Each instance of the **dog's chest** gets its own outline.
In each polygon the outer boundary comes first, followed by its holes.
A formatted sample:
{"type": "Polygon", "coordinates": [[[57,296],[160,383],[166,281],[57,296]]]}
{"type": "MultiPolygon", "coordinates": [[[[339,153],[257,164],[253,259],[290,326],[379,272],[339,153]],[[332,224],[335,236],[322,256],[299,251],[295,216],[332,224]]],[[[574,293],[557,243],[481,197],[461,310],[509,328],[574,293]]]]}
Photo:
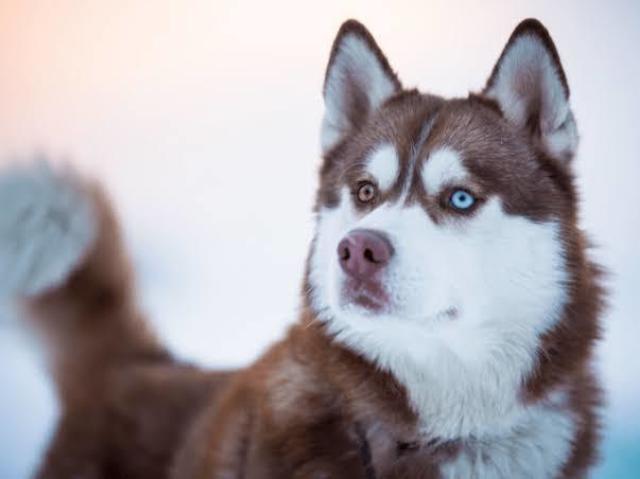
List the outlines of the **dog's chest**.
{"type": "Polygon", "coordinates": [[[546,402],[523,409],[520,420],[509,429],[500,433],[441,442],[428,438],[405,441],[391,441],[382,439],[383,430],[379,428],[370,432],[369,438],[374,465],[380,477],[396,477],[410,471],[411,477],[437,477],[443,479],[459,479],[468,478],[491,479],[529,478],[534,479],[556,477],[570,456],[575,429],[575,425],[571,412],[555,403],[546,402]]]}
{"type": "Polygon", "coordinates": [[[550,405],[538,405],[526,412],[522,421],[506,434],[468,439],[462,442],[458,454],[453,458],[439,466],[442,479],[467,478],[497,479],[502,478],[547,478],[556,477],[560,469],[570,456],[575,428],[574,422],[569,412],[550,405]]]}
{"type": "Polygon", "coordinates": [[[527,415],[523,422],[514,427],[507,435],[481,438],[471,438],[462,442],[458,453],[450,460],[443,463],[440,467],[440,472],[443,479],[466,478],[496,479],[501,478],[547,478],[556,477],[559,471],[570,455],[575,428],[574,422],[569,412],[549,406],[535,406],[527,415]]]}

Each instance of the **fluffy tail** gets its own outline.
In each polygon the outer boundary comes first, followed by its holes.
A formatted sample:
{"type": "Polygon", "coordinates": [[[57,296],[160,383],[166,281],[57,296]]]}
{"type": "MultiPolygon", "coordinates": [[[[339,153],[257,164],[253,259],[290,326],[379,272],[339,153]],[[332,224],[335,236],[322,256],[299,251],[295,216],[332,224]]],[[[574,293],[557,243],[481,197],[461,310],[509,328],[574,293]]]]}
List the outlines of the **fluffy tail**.
{"type": "Polygon", "coordinates": [[[91,385],[103,381],[111,366],[145,358],[168,358],[167,354],[150,331],[137,309],[131,272],[118,227],[108,200],[99,187],[81,179],[72,172],[55,170],[45,163],[24,167],[18,167],[0,173],[0,295],[18,298],[28,318],[40,333],[51,356],[51,364],[63,403],[96,400],[85,396],[97,392],[91,385]]]}

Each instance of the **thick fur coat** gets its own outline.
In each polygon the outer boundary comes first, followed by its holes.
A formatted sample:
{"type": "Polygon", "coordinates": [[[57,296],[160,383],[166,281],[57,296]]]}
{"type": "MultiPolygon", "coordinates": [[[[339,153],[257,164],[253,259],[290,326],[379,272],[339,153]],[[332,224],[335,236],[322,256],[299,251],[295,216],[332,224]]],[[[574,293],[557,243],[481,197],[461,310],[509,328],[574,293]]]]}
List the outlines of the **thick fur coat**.
{"type": "Polygon", "coordinates": [[[514,31],[482,92],[451,100],[404,88],[370,33],[354,20],[342,25],[332,49],[324,85],[325,113],[321,131],[322,159],[316,205],[316,228],[304,278],[299,318],[283,339],[243,370],[207,372],[175,361],[155,337],[139,313],[129,263],[110,204],[98,186],[71,173],[40,166],[15,168],[0,173],[0,290],[20,299],[25,317],[41,335],[50,357],[62,411],[57,430],[36,476],[41,479],[381,478],[584,478],[597,458],[601,394],[591,366],[603,300],[599,269],[588,257],[588,243],[578,224],[578,201],[571,164],[578,144],[576,124],[569,104],[569,87],[555,47],[546,29],[536,20],[525,20],[514,31]]]}

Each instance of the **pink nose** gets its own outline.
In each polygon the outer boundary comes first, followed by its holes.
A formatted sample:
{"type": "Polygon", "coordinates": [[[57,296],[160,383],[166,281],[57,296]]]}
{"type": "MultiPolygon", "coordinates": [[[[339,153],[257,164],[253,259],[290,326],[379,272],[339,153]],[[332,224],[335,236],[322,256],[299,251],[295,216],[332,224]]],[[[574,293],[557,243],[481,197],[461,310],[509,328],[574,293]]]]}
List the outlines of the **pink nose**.
{"type": "Polygon", "coordinates": [[[373,230],[359,229],[351,232],[338,244],[338,254],[341,267],[348,275],[356,279],[365,280],[370,278],[385,267],[388,263],[393,254],[393,249],[389,241],[382,233],[373,230]]]}

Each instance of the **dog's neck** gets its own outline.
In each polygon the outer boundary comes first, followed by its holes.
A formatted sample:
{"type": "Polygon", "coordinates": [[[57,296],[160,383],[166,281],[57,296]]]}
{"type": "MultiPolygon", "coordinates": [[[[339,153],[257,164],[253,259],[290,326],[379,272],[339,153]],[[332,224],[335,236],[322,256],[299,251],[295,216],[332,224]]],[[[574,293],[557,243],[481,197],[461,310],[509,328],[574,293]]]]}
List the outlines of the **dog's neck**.
{"type": "MultiPolygon", "coordinates": [[[[514,477],[550,477],[566,457],[576,425],[568,404],[568,390],[556,388],[531,404],[521,398],[522,383],[507,383],[499,374],[474,377],[473,372],[454,369],[464,366],[440,356],[444,369],[433,369],[432,365],[423,366],[428,370],[419,370],[417,365],[405,364],[405,376],[400,378],[396,371],[384,368],[364,355],[339,342],[326,325],[313,318],[299,328],[317,348],[323,350],[321,357],[328,374],[350,400],[348,407],[355,420],[368,426],[367,433],[373,448],[382,443],[404,454],[427,454],[442,466],[443,477],[466,477],[478,469],[477,457],[486,457],[486,477],[498,477],[491,467],[514,471],[514,477]],[[437,372],[449,373],[453,376],[447,381],[433,375],[437,372]],[[535,475],[523,468],[536,466],[535,475]]],[[[478,365],[481,371],[489,371],[489,365],[499,372],[509,365],[498,361],[493,363],[478,365]]]]}
{"type": "Polygon", "coordinates": [[[440,330],[422,330],[414,325],[399,321],[391,327],[378,328],[373,317],[370,324],[353,324],[348,328],[334,329],[330,321],[325,326],[332,339],[367,359],[374,367],[389,372],[405,390],[411,408],[416,414],[424,435],[447,441],[509,432],[523,417],[522,387],[536,362],[538,338],[515,327],[511,330],[471,329],[467,326],[461,327],[453,323],[440,330]]]}

